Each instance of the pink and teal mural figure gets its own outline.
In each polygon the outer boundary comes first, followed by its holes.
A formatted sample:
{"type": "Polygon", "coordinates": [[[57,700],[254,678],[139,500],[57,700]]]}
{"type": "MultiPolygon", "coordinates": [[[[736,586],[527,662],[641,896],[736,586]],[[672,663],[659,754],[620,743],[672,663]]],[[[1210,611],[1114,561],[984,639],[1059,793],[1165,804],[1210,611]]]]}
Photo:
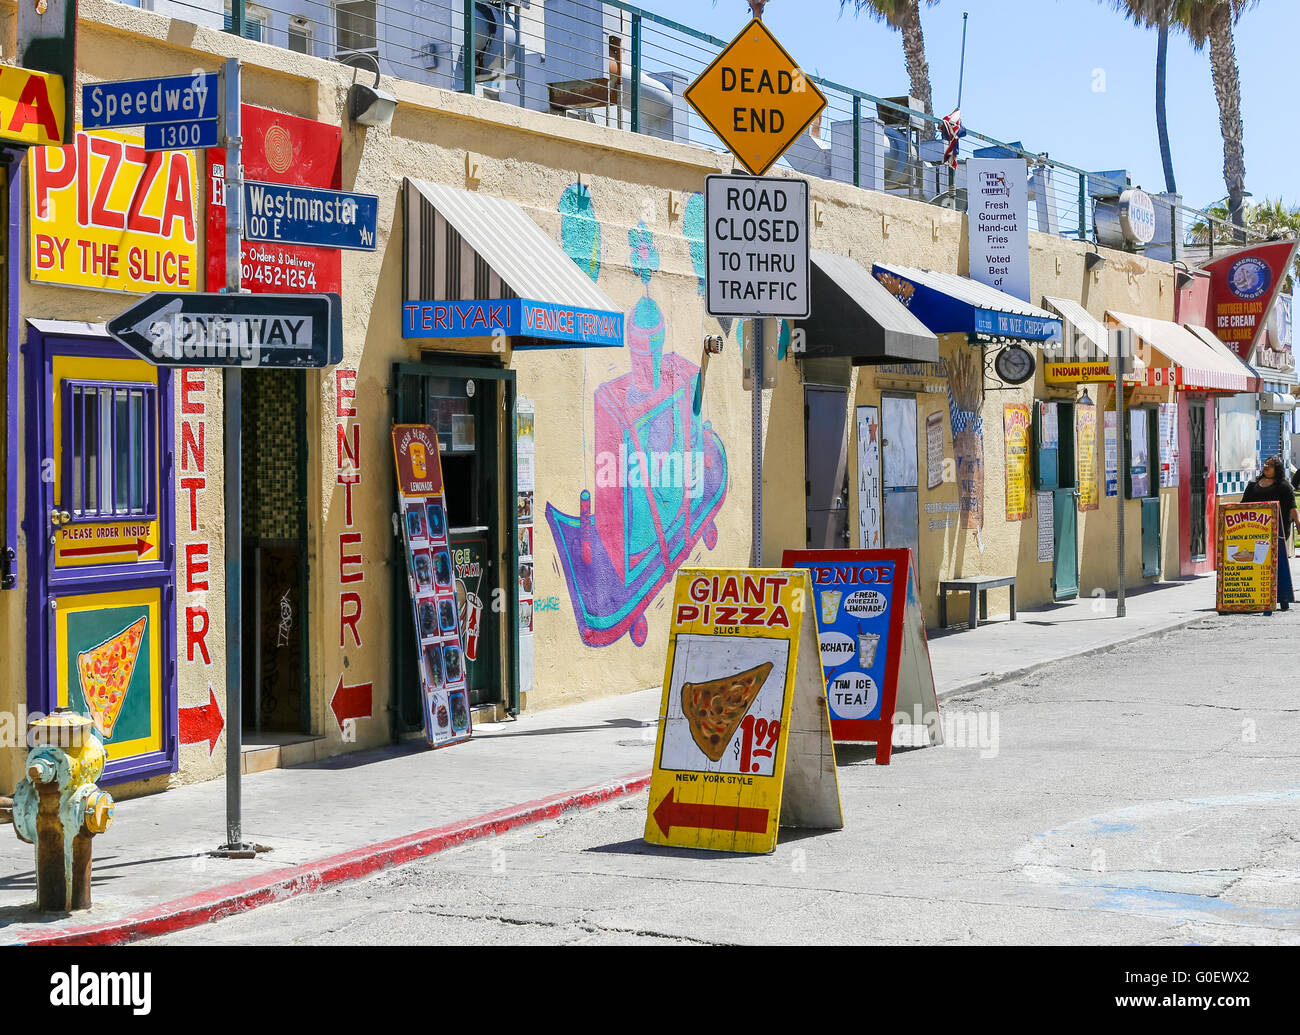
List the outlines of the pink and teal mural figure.
{"type": "MultiPolygon", "coordinates": [[[[643,223],[629,231],[630,266],[643,282],[644,292],[629,315],[627,332],[632,370],[598,386],[594,398],[595,489],[581,492],[578,515],[565,514],[548,502],[546,511],[581,637],[588,646],[608,646],[627,634],[638,647],[648,638],[647,609],[701,540],[711,551],[719,540],[715,519],[727,492],[727,459],[720,438],[693,410],[691,402],[699,367],[665,348],[668,329],[662,308],[650,295],[650,282],[661,266],[652,234],[643,223]]],[[[594,279],[599,273],[599,257],[593,258],[589,210],[572,216],[562,203],[562,237],[566,250],[594,279]]]]}

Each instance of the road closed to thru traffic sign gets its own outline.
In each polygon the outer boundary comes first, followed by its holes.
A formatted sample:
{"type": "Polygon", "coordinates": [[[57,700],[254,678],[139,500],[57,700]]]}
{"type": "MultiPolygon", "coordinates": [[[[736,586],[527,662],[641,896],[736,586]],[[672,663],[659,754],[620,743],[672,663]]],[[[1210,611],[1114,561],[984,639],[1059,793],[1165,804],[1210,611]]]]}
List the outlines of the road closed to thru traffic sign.
{"type": "Polygon", "coordinates": [[[706,310],[712,316],[805,318],[810,314],[808,224],[809,203],[807,181],[777,177],[765,178],[714,174],[706,179],[706,310]]]}

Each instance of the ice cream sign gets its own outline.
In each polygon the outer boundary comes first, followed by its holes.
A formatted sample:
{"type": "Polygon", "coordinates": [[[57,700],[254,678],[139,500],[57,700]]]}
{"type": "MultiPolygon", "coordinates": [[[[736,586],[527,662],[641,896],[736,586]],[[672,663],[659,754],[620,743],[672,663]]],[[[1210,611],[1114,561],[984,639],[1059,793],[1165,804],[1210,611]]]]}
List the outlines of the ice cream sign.
{"type": "Polygon", "coordinates": [[[923,714],[907,717],[910,725],[928,724],[938,733],[937,704],[924,634],[924,624],[907,550],[871,550],[863,551],[787,551],[782,564],[809,571],[832,732],[836,741],[875,741],[878,762],[888,762],[896,711],[918,705],[923,714]]]}

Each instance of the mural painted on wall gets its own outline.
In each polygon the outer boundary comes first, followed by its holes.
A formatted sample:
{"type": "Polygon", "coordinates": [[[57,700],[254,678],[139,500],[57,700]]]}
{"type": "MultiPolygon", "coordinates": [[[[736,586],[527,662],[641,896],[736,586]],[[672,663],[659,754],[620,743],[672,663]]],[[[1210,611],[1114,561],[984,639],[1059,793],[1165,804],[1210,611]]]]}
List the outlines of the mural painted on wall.
{"type": "MultiPolygon", "coordinates": [[[[661,262],[652,232],[642,223],[628,232],[630,269],[643,281],[643,293],[629,315],[627,334],[632,370],[598,386],[594,394],[594,488],[581,491],[578,515],[566,514],[548,502],[546,512],[580,634],[588,646],[608,646],[627,634],[638,647],[648,638],[647,609],[701,540],[712,551],[719,537],[714,520],[726,495],[727,461],[723,444],[709,422],[694,414],[691,402],[699,367],[665,348],[668,337],[667,318],[649,288],[661,262]]],[[[587,245],[578,234],[583,228],[576,223],[561,231],[567,248],[587,245]]],[[[598,257],[583,269],[599,271],[598,257]]]]}
{"type": "Polygon", "coordinates": [[[557,207],[561,215],[561,243],[567,255],[594,281],[598,281],[601,265],[602,228],[596,216],[589,189],[581,183],[575,183],[566,188],[557,207]]]}

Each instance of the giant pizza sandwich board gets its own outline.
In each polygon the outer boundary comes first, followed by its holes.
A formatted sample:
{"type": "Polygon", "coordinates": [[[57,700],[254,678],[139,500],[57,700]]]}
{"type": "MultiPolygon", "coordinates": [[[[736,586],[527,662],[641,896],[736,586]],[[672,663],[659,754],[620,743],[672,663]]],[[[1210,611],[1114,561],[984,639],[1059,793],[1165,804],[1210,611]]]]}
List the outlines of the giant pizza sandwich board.
{"type": "Polygon", "coordinates": [[[809,572],[832,731],[836,742],[875,742],[877,765],[890,763],[895,723],[906,717],[914,728],[924,726],[924,736],[931,745],[942,743],[942,729],[911,550],[905,549],[785,551],[783,564],[809,572]]]}
{"type": "Polygon", "coordinates": [[[1277,556],[1281,511],[1278,503],[1272,501],[1255,503],[1218,504],[1216,534],[1218,566],[1216,584],[1216,610],[1220,613],[1272,613],[1277,599],[1277,556]]]}
{"type": "Polygon", "coordinates": [[[644,838],[654,844],[763,854],[775,850],[779,826],[827,829],[844,827],[815,623],[807,618],[811,590],[806,572],[776,569],[681,569],[676,578],[659,727],[644,838]]]}

